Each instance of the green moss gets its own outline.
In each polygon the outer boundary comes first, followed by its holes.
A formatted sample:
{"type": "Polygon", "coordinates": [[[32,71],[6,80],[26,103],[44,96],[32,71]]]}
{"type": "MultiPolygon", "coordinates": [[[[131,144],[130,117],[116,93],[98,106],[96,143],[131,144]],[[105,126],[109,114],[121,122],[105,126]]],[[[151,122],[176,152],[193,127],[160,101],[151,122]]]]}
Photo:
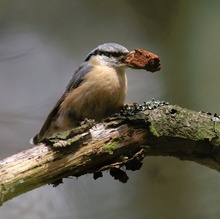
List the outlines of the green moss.
{"type": "Polygon", "coordinates": [[[113,154],[113,151],[117,149],[118,147],[118,143],[117,142],[113,142],[111,143],[110,143],[104,146],[103,149],[110,154],[113,154]]]}
{"type": "Polygon", "coordinates": [[[62,131],[64,132],[60,132],[56,134],[56,138],[63,140],[67,139],[68,135],[69,137],[69,132],[71,131],[62,131]]]}
{"type": "Polygon", "coordinates": [[[114,142],[118,142],[123,141],[123,137],[118,137],[114,139],[114,142]]]}
{"type": "Polygon", "coordinates": [[[150,125],[150,131],[154,136],[159,137],[160,135],[159,134],[153,125],[150,125]]]}

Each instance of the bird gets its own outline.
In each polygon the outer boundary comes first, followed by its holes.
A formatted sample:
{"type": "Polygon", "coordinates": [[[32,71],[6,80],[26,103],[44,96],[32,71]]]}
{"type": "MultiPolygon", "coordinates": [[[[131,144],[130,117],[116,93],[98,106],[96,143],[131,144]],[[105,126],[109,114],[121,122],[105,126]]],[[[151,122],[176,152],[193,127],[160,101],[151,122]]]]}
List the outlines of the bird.
{"type": "Polygon", "coordinates": [[[111,115],[118,112],[124,106],[127,90],[127,77],[125,71],[127,68],[131,67],[124,61],[130,53],[128,49],[123,46],[116,43],[105,43],[100,45],[89,53],[84,60],[75,71],[69,83],[60,98],[50,112],[38,134],[35,135],[30,142],[36,145],[46,138],[50,137],[56,133],[72,129],[80,125],[80,123],[86,119],[93,119],[98,122],[111,115]]]}

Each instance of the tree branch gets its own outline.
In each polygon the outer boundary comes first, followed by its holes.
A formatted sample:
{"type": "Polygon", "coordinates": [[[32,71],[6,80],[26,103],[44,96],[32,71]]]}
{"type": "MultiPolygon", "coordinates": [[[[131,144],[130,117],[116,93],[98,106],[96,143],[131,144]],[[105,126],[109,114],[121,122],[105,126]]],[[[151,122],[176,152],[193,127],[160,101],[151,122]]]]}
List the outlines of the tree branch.
{"type": "Polygon", "coordinates": [[[128,176],[119,168],[124,165],[127,170],[138,170],[141,166],[141,160],[146,156],[171,156],[176,157],[182,160],[191,160],[216,170],[220,172],[220,118],[216,115],[209,115],[206,113],[196,112],[171,105],[165,105],[152,110],[147,110],[139,112],[132,116],[108,118],[104,123],[100,123],[95,125],[89,130],[86,124],[76,129],[62,133],[53,138],[49,139],[40,145],[24,151],[0,161],[0,204],[1,204],[21,194],[46,184],[56,182],[65,177],[74,176],[78,177],[87,173],[95,173],[94,178],[101,176],[101,172],[108,169],[113,177],[123,182],[127,182],[128,176]]]}

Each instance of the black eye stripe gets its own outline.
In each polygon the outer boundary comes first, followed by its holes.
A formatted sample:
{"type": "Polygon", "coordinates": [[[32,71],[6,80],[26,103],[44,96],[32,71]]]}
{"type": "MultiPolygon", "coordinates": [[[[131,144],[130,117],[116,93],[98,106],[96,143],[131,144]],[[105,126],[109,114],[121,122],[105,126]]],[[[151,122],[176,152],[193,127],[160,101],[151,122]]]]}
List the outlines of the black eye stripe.
{"type": "Polygon", "coordinates": [[[104,51],[100,51],[96,54],[103,55],[110,57],[119,57],[125,55],[126,55],[126,53],[120,52],[112,52],[104,51]]]}
{"type": "Polygon", "coordinates": [[[92,55],[104,55],[108,57],[118,57],[116,58],[123,56],[125,56],[129,53],[123,52],[112,52],[99,50],[95,50],[92,54],[91,52],[90,54],[86,59],[85,61],[88,61],[92,55]]]}

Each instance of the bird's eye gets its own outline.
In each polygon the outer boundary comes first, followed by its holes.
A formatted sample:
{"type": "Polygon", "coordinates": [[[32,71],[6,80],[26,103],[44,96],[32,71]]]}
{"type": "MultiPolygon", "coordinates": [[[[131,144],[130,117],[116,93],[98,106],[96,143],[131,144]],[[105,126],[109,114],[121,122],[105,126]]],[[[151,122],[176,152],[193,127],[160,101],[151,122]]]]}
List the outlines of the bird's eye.
{"type": "Polygon", "coordinates": [[[104,51],[100,54],[107,56],[108,57],[116,57],[117,58],[124,55],[122,52],[110,52],[104,51]]]}
{"type": "Polygon", "coordinates": [[[104,55],[108,57],[112,56],[111,55],[111,53],[106,51],[104,51],[103,54],[104,55]]]}
{"type": "Polygon", "coordinates": [[[114,52],[112,54],[113,57],[119,57],[121,54],[122,53],[114,52]]]}

